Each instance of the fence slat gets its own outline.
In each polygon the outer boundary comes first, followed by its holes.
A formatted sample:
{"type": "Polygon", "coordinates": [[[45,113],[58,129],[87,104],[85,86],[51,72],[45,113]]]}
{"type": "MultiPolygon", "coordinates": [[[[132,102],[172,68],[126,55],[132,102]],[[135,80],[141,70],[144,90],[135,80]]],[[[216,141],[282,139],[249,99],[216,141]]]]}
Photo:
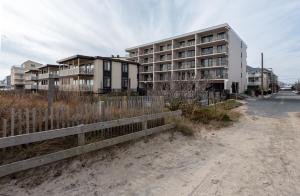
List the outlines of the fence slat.
{"type": "Polygon", "coordinates": [[[36,110],[37,109],[33,108],[32,113],[32,131],[35,132],[36,132],[36,110]]]}
{"type": "Polygon", "coordinates": [[[7,120],[5,119],[3,119],[3,137],[6,137],[7,135],[7,120]]]}
{"type": "Polygon", "coordinates": [[[20,108],[18,111],[17,117],[18,115],[18,124],[17,122],[18,126],[18,134],[22,134],[22,111],[20,108]]]}
{"type": "Polygon", "coordinates": [[[26,108],[26,115],[25,113],[26,117],[26,132],[28,135],[29,131],[29,110],[30,109],[26,108]]]}
{"type": "Polygon", "coordinates": [[[11,134],[9,135],[13,136],[14,134],[15,119],[15,112],[14,108],[12,108],[11,113],[11,134]]]}

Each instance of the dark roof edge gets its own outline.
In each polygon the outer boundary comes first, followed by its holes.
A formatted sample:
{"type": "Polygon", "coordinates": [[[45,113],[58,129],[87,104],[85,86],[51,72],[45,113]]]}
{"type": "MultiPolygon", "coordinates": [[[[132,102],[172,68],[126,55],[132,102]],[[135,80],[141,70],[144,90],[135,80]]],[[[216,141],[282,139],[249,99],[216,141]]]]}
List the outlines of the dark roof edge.
{"type": "Polygon", "coordinates": [[[63,63],[67,61],[73,60],[77,58],[93,60],[97,59],[108,60],[114,61],[117,62],[122,62],[126,63],[135,64],[139,65],[139,63],[137,62],[126,60],[124,58],[124,60],[112,57],[108,57],[96,56],[92,57],[94,56],[77,55],[75,55],[59,60],[55,61],[58,63],[63,63]]]}

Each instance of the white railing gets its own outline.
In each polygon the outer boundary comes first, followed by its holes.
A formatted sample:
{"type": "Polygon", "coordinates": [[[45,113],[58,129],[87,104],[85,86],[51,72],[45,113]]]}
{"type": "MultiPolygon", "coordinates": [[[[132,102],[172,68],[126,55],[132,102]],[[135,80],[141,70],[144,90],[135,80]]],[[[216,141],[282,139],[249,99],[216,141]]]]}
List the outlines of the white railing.
{"type": "Polygon", "coordinates": [[[60,70],[59,75],[62,76],[78,75],[80,74],[87,75],[93,75],[94,73],[94,69],[87,69],[80,67],[76,67],[74,68],[62,70],[60,70]]]}

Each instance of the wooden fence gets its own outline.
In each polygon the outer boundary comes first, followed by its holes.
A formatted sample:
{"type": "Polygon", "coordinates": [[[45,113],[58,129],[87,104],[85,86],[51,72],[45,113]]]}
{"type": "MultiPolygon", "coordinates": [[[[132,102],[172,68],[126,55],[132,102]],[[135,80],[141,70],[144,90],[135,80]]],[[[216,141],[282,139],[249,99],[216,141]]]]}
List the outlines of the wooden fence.
{"type": "Polygon", "coordinates": [[[0,138],[5,137],[25,134],[69,127],[79,125],[106,121],[128,117],[132,117],[147,114],[155,114],[163,111],[164,107],[164,101],[163,97],[157,96],[136,96],[132,97],[107,97],[102,101],[91,103],[84,103],[73,107],[67,106],[54,106],[50,108],[46,108],[42,109],[38,108],[11,108],[10,116],[5,118],[1,118],[0,125],[0,138]]]}
{"type": "Polygon", "coordinates": [[[123,118],[119,119],[87,124],[80,124],[73,127],[70,127],[39,132],[8,136],[6,137],[0,138],[0,149],[9,148],[26,144],[27,145],[35,142],[39,142],[47,140],[51,140],[64,137],[77,136],[77,146],[60,151],[15,162],[6,164],[0,166],[0,177],[20,171],[32,168],[64,159],[79,155],[85,153],[103,148],[120,143],[143,137],[149,135],[165,130],[176,127],[174,124],[164,124],[157,126],[150,126],[149,122],[173,116],[177,117],[181,115],[181,111],[174,111],[172,112],[162,112],[154,114],[150,114],[127,118],[123,118]],[[87,140],[87,136],[91,136],[100,132],[100,136],[107,135],[108,131],[113,137],[115,131],[121,131],[117,129],[110,130],[117,127],[140,124],[138,129],[130,129],[124,132],[118,132],[117,136],[106,139],[102,139],[90,142],[87,140]]]}

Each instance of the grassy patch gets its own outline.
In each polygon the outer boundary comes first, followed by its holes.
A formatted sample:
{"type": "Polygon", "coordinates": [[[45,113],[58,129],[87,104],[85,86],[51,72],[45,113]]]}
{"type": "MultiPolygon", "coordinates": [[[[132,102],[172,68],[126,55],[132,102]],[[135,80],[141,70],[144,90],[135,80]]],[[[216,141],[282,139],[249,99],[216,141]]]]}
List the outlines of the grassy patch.
{"type": "Polygon", "coordinates": [[[176,131],[177,131],[181,132],[183,135],[188,136],[194,136],[194,130],[188,126],[186,125],[187,124],[180,121],[178,122],[177,120],[176,125],[176,129],[175,127],[176,131]]]}
{"type": "Polygon", "coordinates": [[[170,104],[170,109],[181,109],[184,117],[194,122],[201,123],[202,123],[209,126],[209,127],[218,128],[226,127],[227,126],[232,125],[232,123],[238,121],[241,115],[239,112],[232,110],[242,105],[243,104],[233,99],[229,99],[224,102],[219,103],[215,105],[207,106],[202,106],[196,103],[189,103],[185,102],[182,100],[176,100],[170,104]]]}

